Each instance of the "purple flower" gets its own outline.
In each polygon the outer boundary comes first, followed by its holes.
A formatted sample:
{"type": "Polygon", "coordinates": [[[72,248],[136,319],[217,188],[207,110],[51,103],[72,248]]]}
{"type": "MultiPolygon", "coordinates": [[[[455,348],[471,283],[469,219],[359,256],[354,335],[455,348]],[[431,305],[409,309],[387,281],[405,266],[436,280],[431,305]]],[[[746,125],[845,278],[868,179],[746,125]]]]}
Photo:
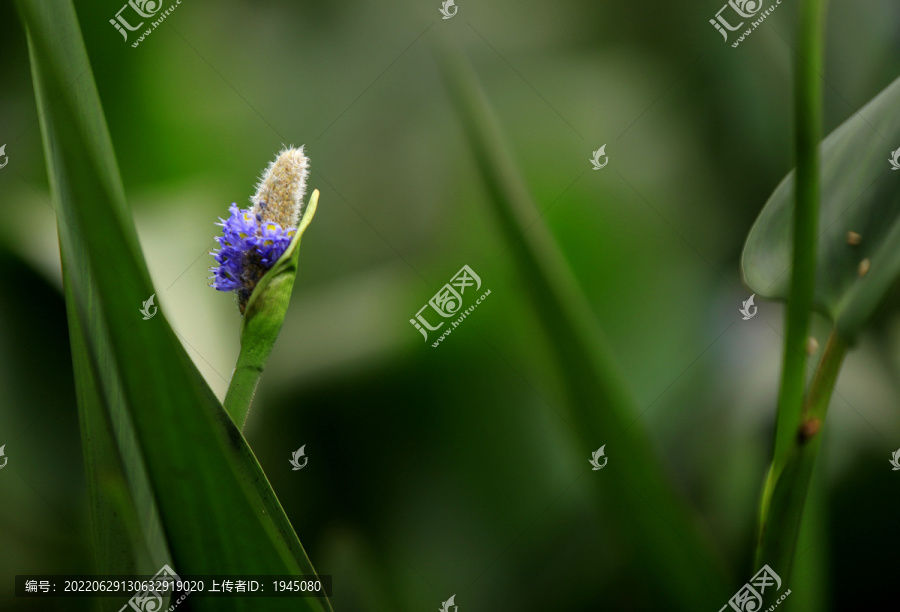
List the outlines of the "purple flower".
{"type": "Polygon", "coordinates": [[[241,313],[243,313],[247,302],[260,278],[275,264],[288,247],[296,231],[295,227],[284,230],[276,221],[263,221],[261,214],[240,209],[234,203],[229,207],[230,215],[227,220],[221,219],[219,224],[222,228],[222,236],[215,237],[220,249],[211,252],[219,266],[209,269],[213,273],[211,287],[221,291],[234,291],[237,295],[241,313]]]}
{"type": "Polygon", "coordinates": [[[260,178],[256,193],[251,199],[252,209],[239,209],[235,203],[229,207],[230,216],[227,220],[219,219],[223,235],[216,238],[220,248],[212,253],[219,265],[209,270],[213,273],[211,287],[221,291],[235,291],[242,314],[258,282],[267,271],[272,268],[288,247],[296,233],[303,206],[309,162],[302,147],[296,148],[291,147],[281,151],[260,178]]]}
{"type": "Polygon", "coordinates": [[[285,230],[275,221],[264,221],[259,228],[259,236],[257,240],[256,248],[261,258],[262,265],[269,269],[280,258],[289,245],[295,233],[296,229],[292,228],[285,230]]]}

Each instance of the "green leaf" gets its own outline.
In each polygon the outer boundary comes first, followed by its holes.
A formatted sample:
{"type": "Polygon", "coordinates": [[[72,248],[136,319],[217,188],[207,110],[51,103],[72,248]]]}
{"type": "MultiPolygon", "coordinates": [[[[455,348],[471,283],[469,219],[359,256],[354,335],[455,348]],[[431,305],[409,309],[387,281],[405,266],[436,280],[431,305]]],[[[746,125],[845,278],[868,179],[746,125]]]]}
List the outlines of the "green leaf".
{"type": "Polygon", "coordinates": [[[634,424],[640,412],[587,300],[548,229],[539,219],[539,212],[509,154],[496,119],[468,63],[449,51],[440,54],[446,84],[461,118],[477,166],[488,192],[488,201],[514,257],[524,285],[548,335],[567,392],[567,406],[580,453],[586,464],[601,443],[608,441],[609,466],[593,480],[603,498],[610,499],[618,510],[616,517],[634,538],[643,564],[648,565],[647,578],[659,581],[660,598],[684,610],[707,608],[729,597],[721,561],[715,557],[710,541],[699,531],[683,500],[674,491],[656,457],[652,443],[640,424],[634,424]]]}
{"type": "MultiPolygon", "coordinates": [[[[100,574],[117,574],[152,575],[162,564],[172,562],[165,543],[160,536],[161,530],[146,477],[142,470],[135,470],[129,475],[119,452],[120,447],[135,451],[134,439],[124,434],[130,430],[123,423],[113,424],[112,416],[123,417],[121,388],[108,382],[118,378],[114,364],[108,360],[102,363],[93,360],[88,349],[88,336],[103,333],[97,310],[92,311],[93,319],[84,323],[80,320],[65,255],[62,253],[62,269],[81,434],[91,509],[92,526],[95,544],[96,572],[100,574]],[[104,388],[113,392],[106,398],[102,393],[104,388]],[[129,483],[134,483],[137,492],[133,493],[129,483]],[[105,386],[100,383],[101,378],[108,381],[105,386]],[[142,524],[149,528],[145,534],[142,524]]],[[[109,598],[101,598],[100,605],[103,610],[118,611],[122,602],[109,598]]]]}
{"type": "MultiPolygon", "coordinates": [[[[139,464],[146,474],[175,570],[181,574],[310,574],[315,573],[251,450],[191,361],[161,311],[151,320],[143,320],[137,310],[154,292],[125,198],[112,147],[71,0],[19,0],[18,6],[26,26],[45,154],[54,203],[58,210],[61,248],[67,267],[66,279],[74,321],[97,321],[103,332],[84,325],[72,335],[81,338],[94,371],[94,398],[122,394],[121,401],[104,403],[109,408],[124,406],[135,442],[134,454],[119,446],[123,464],[139,464]],[[97,364],[114,363],[118,380],[97,364]]],[[[259,602],[249,598],[197,598],[193,599],[192,610],[259,610],[259,602]]],[[[266,600],[266,610],[331,610],[327,600],[276,598],[266,600]]],[[[85,385],[85,375],[78,375],[79,385],[85,385]]]]}
{"type": "MultiPolygon", "coordinates": [[[[900,147],[900,78],[898,79],[827,137],[821,145],[821,198],[815,306],[833,320],[842,336],[850,340],[858,334],[884,299],[900,274],[900,177],[900,171],[893,172],[888,160],[893,149],[900,147]],[[861,235],[861,244],[854,246],[848,243],[847,235],[850,230],[861,235]],[[871,264],[867,275],[859,276],[860,262],[868,258],[871,264]]],[[[754,292],[764,297],[786,299],[789,290],[792,241],[791,220],[794,198],[795,181],[793,170],[774,191],[751,230],[743,252],[742,265],[745,280],[754,292]]]]}
{"type": "Polygon", "coordinates": [[[259,379],[280,332],[288,309],[299,260],[299,246],[302,236],[314,217],[319,195],[318,190],[314,190],[301,218],[293,240],[274,266],[261,278],[247,303],[241,325],[241,351],[224,402],[224,406],[234,421],[243,429],[259,379]]]}

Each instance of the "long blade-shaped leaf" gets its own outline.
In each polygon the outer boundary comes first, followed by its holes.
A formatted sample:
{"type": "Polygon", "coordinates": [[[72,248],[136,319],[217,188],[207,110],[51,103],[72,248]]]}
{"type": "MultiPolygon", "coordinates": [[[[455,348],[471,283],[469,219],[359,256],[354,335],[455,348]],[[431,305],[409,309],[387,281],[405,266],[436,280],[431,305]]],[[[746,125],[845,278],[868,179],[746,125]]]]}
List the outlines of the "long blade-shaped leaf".
{"type": "MultiPolygon", "coordinates": [[[[162,313],[148,321],[142,321],[137,309],[154,292],[124,197],[117,166],[71,1],[20,0],[19,7],[27,28],[48,169],[55,204],[59,207],[61,248],[66,255],[74,305],[83,321],[86,313],[98,308],[107,332],[103,337],[87,337],[87,347],[94,359],[111,354],[119,372],[126,405],[177,572],[184,574],[250,574],[263,575],[311,573],[311,567],[248,445],[195,368],[162,313]]],[[[198,610],[257,610],[260,606],[250,598],[197,598],[192,603],[198,610]]],[[[267,610],[324,610],[330,606],[316,599],[266,599],[267,610]]]]}
{"type": "Polygon", "coordinates": [[[113,376],[111,364],[99,364],[92,359],[88,346],[87,328],[80,319],[64,255],[62,265],[74,375],[78,399],[79,419],[92,511],[93,528],[95,533],[97,568],[100,574],[152,574],[161,562],[168,562],[167,550],[155,562],[150,560],[147,544],[141,533],[138,512],[119,450],[107,398],[103,396],[100,368],[107,366],[106,376],[113,376]]]}

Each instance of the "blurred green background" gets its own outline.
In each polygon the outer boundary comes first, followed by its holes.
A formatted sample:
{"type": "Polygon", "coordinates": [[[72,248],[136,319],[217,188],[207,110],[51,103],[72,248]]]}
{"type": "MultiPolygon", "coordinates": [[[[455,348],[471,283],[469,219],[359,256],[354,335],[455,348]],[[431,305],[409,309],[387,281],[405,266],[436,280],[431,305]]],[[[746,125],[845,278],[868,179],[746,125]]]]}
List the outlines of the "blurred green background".
{"type": "MultiPolygon", "coordinates": [[[[572,450],[570,425],[559,415],[561,377],[497,226],[431,52],[436,38],[452,39],[474,66],[542,214],[589,299],[645,412],[633,416],[655,439],[659,457],[713,540],[736,589],[750,577],[758,493],[770,458],[782,334],[781,305],[762,302],[757,317],[743,322],[737,310],[750,293],[741,284],[738,261],[744,238],[766,198],[791,166],[791,78],[796,0],[788,0],[735,50],[708,23],[721,4],[710,3],[460,2],[457,17],[442,21],[439,2],[252,2],[186,0],[135,49],[108,23],[121,6],[118,0],[76,7],[159,304],[213,389],[222,398],[237,354],[239,318],[233,299],[206,286],[216,221],[233,201],[246,206],[259,173],[284,144],[305,145],[313,163],[309,185],[322,191],[317,217],[305,237],[291,311],[265,374],[245,432],[319,573],[334,575],[334,609],[368,612],[434,610],[453,593],[461,610],[652,610],[661,602],[628,535],[602,518],[623,511],[588,482],[603,476],[572,450]],[[435,349],[408,322],[463,264],[475,269],[492,295],[435,349]],[[590,154],[605,143],[610,164],[592,172],[590,154]],[[309,464],[292,472],[289,454],[305,443],[309,464]]],[[[89,600],[27,601],[13,597],[14,574],[92,573],[92,546],[56,238],[24,35],[10,2],[0,3],[0,140],[10,161],[0,172],[0,441],[9,460],[0,473],[0,610],[87,610],[89,600]]],[[[886,460],[900,444],[900,318],[888,307],[849,358],[837,386],[811,506],[811,533],[802,544],[788,609],[839,610],[887,603],[896,571],[898,480],[886,460]]],[[[887,0],[830,3],[825,132],[833,129],[900,74],[900,6],[887,0]]],[[[821,343],[828,325],[816,322],[821,343]]]]}

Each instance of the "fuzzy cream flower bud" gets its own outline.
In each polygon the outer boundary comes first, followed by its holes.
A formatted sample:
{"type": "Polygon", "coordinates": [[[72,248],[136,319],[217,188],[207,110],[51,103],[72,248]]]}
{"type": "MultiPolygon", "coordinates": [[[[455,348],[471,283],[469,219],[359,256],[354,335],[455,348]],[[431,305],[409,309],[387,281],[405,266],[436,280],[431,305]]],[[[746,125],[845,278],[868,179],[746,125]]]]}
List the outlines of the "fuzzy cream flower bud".
{"type": "Polygon", "coordinates": [[[300,219],[305,196],[309,162],[302,146],[298,148],[287,148],[280,152],[278,156],[268,167],[263,174],[257,186],[257,192],[251,199],[254,215],[260,215],[263,222],[274,221],[286,230],[290,228],[296,228],[300,219]]]}

